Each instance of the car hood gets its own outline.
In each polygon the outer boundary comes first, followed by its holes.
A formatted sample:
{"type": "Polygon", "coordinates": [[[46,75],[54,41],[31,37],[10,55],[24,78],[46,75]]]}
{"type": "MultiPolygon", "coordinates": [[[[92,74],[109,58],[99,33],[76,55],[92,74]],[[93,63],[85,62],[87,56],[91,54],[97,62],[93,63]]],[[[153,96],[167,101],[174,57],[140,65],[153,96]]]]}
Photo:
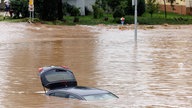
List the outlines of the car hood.
{"type": "Polygon", "coordinates": [[[44,67],[40,73],[40,76],[42,84],[45,88],[52,89],[63,87],[70,87],[77,86],[77,82],[74,75],[73,74],[70,70],[60,67],[55,67],[56,66],[52,67],[44,67]]]}

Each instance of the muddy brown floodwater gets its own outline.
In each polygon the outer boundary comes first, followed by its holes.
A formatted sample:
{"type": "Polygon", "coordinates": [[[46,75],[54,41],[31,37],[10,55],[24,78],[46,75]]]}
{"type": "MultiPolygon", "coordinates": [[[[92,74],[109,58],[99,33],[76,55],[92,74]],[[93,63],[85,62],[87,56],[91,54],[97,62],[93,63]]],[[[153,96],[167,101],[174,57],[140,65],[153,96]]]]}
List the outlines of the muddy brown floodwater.
{"type": "Polygon", "coordinates": [[[1,22],[0,27],[0,108],[191,108],[192,106],[192,48],[192,33],[191,29],[192,25],[173,26],[169,25],[139,26],[138,33],[138,39],[137,44],[134,40],[134,34],[133,25],[129,25],[124,27],[114,26],[105,26],[101,25],[95,26],[53,26],[40,24],[14,23],[1,22]],[[69,67],[74,73],[78,81],[78,85],[100,88],[108,90],[119,96],[119,100],[100,101],[88,102],[69,99],[65,99],[56,97],[51,97],[44,95],[38,74],[38,67],[51,66],[52,65],[64,65],[69,67]]]}

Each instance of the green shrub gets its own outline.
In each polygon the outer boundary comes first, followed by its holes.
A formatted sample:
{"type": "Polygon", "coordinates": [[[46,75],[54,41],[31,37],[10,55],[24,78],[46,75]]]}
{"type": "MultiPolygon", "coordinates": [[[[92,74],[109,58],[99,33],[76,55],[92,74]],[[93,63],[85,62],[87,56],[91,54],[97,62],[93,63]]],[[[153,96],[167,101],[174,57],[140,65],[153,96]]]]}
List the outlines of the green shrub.
{"type": "Polygon", "coordinates": [[[20,15],[24,18],[29,16],[28,5],[28,0],[10,0],[11,4],[11,10],[12,10],[14,14],[14,18],[19,18],[20,16],[20,15]]]}
{"type": "Polygon", "coordinates": [[[113,17],[116,18],[120,18],[124,16],[125,16],[124,10],[120,8],[119,8],[115,9],[115,10],[113,14],[113,17]]]}
{"type": "Polygon", "coordinates": [[[126,16],[125,18],[125,22],[128,24],[134,24],[134,16],[126,16]]]}
{"type": "Polygon", "coordinates": [[[93,17],[97,19],[98,18],[100,18],[104,16],[104,10],[101,8],[96,4],[94,5],[92,5],[93,11],[93,17]]]}
{"type": "Polygon", "coordinates": [[[126,15],[134,15],[134,6],[132,6],[132,0],[128,0],[127,2],[127,6],[125,7],[124,11],[126,15]]]}
{"type": "Polygon", "coordinates": [[[79,8],[76,7],[67,3],[66,1],[64,4],[63,2],[63,11],[64,15],[68,15],[68,14],[72,16],[79,16],[80,15],[80,11],[79,8]]]}
{"type": "Polygon", "coordinates": [[[79,8],[77,8],[73,6],[70,12],[71,16],[79,16],[80,14],[79,8]]]}

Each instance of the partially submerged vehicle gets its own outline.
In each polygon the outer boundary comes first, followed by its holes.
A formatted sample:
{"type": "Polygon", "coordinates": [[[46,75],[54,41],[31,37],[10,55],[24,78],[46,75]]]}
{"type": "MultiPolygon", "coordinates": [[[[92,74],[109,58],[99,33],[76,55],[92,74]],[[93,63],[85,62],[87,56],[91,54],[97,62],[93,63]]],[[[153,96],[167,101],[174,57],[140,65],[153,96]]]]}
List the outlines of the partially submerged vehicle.
{"type": "Polygon", "coordinates": [[[43,88],[44,86],[45,94],[51,96],[55,96],[59,97],[76,99],[83,100],[91,101],[94,100],[103,100],[112,99],[116,99],[119,97],[114,94],[106,90],[99,89],[95,88],[80,86],[77,85],[77,82],[73,72],[64,66],[51,66],[47,67],[39,68],[39,75],[41,79],[42,84],[43,88]]]}

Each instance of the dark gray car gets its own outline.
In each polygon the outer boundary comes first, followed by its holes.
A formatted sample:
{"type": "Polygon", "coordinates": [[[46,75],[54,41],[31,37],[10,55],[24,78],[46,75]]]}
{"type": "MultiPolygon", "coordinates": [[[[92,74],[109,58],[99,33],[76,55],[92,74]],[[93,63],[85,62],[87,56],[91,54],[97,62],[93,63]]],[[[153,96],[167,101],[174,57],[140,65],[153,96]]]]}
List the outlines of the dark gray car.
{"type": "Polygon", "coordinates": [[[77,82],[75,77],[72,71],[71,71],[67,68],[63,66],[52,66],[48,67],[44,67],[39,69],[40,75],[39,73],[43,87],[48,89],[48,91],[46,91],[46,95],[53,96],[61,97],[65,98],[69,98],[83,100],[89,100],[87,101],[94,100],[102,100],[113,99],[117,99],[118,97],[114,94],[106,90],[105,90],[94,88],[79,86],[77,86],[77,82]]]}

